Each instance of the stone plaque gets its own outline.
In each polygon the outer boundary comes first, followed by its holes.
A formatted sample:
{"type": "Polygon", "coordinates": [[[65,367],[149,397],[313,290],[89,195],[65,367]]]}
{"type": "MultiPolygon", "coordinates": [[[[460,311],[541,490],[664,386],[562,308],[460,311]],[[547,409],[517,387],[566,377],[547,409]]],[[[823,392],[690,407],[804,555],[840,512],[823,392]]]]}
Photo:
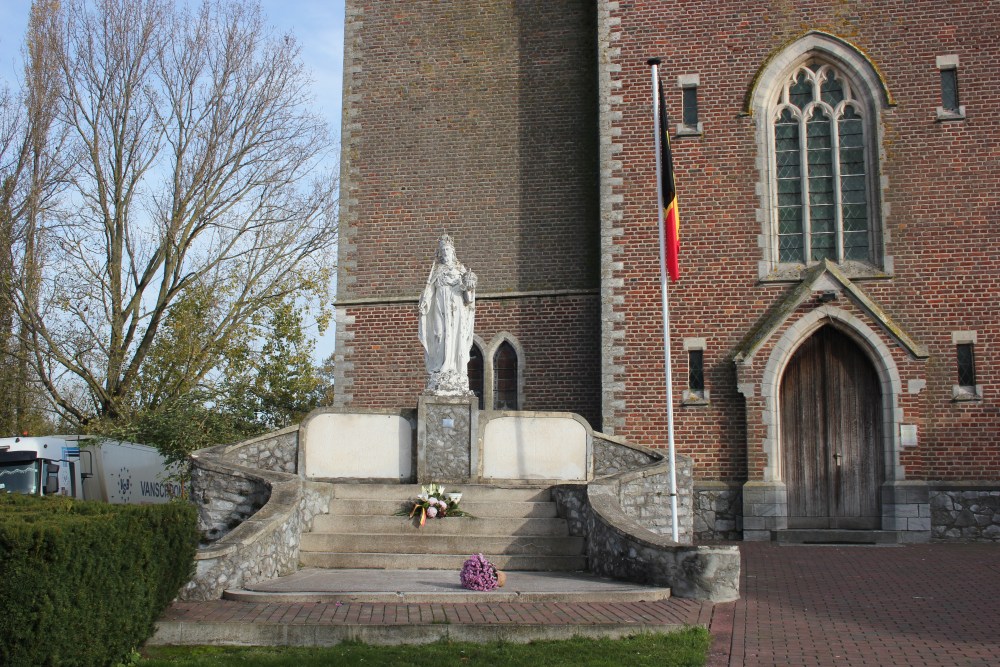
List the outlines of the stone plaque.
{"type": "Polygon", "coordinates": [[[478,398],[474,397],[451,397],[424,395],[419,398],[418,424],[417,473],[418,483],[469,483],[472,476],[472,435],[477,429],[478,398]]]}

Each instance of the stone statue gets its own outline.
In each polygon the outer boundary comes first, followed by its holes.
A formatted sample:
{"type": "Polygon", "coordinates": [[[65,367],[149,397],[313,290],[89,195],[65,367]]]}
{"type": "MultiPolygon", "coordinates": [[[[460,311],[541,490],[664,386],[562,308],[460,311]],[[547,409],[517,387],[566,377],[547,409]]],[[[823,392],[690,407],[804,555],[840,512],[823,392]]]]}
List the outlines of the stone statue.
{"type": "Polygon", "coordinates": [[[428,376],[426,390],[428,394],[444,396],[470,396],[467,370],[473,338],[475,306],[476,275],[458,261],[451,238],[445,233],[440,239],[434,263],[419,302],[419,320],[418,335],[425,351],[425,360],[428,376]]]}

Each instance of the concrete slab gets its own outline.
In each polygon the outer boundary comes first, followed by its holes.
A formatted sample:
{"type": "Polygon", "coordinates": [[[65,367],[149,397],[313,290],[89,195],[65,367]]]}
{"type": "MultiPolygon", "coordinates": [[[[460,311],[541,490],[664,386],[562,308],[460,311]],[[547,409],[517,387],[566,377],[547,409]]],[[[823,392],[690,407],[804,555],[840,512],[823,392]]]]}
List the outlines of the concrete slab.
{"type": "Polygon", "coordinates": [[[291,575],[249,586],[245,589],[225,591],[224,599],[248,602],[370,602],[421,603],[428,602],[451,603],[537,602],[630,602],[664,600],[670,597],[670,589],[639,585],[597,577],[584,573],[515,571],[507,572],[506,587],[488,592],[469,591],[461,587],[456,570],[401,570],[305,568],[291,575]]]}

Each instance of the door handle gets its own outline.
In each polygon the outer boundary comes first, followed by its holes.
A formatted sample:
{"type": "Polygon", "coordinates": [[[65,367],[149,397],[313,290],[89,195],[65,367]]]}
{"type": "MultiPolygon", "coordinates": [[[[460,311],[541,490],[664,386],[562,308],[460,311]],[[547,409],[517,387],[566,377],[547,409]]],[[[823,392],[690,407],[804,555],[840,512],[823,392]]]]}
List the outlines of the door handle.
{"type": "Polygon", "coordinates": [[[843,456],[839,453],[835,453],[834,452],[833,457],[835,461],[835,465],[840,468],[841,463],[840,461],[842,457],[843,456]]]}

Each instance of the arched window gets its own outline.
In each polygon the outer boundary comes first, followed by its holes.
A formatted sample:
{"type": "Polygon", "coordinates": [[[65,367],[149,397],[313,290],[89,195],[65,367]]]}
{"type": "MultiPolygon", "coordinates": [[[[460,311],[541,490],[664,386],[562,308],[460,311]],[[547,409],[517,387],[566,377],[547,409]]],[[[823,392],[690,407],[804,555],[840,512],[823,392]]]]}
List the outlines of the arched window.
{"type": "Polygon", "coordinates": [[[494,410],[518,410],[518,363],[517,352],[510,342],[505,340],[498,348],[494,356],[494,410]]]}
{"type": "Polygon", "coordinates": [[[479,408],[484,410],[484,361],[482,351],[478,345],[474,343],[470,350],[470,356],[467,368],[467,372],[470,390],[477,396],[479,403],[479,408]]]}
{"type": "Polygon", "coordinates": [[[758,268],[761,280],[784,280],[800,278],[805,267],[824,261],[835,262],[848,277],[881,277],[892,274],[892,258],[884,253],[882,191],[886,184],[879,176],[881,112],[894,103],[876,66],[855,46],[831,34],[812,31],[768,58],[755,78],[746,110],[756,119],[760,177],[756,189],[760,204],[757,217],[761,224],[762,258],[758,268]]]}
{"type": "Polygon", "coordinates": [[[809,264],[828,259],[840,264],[852,260],[873,263],[869,197],[871,172],[866,154],[868,139],[864,121],[868,113],[863,103],[857,99],[848,80],[831,65],[814,60],[800,66],[784,81],[773,111],[773,149],[775,172],[778,260],[780,264],[809,264]]]}

